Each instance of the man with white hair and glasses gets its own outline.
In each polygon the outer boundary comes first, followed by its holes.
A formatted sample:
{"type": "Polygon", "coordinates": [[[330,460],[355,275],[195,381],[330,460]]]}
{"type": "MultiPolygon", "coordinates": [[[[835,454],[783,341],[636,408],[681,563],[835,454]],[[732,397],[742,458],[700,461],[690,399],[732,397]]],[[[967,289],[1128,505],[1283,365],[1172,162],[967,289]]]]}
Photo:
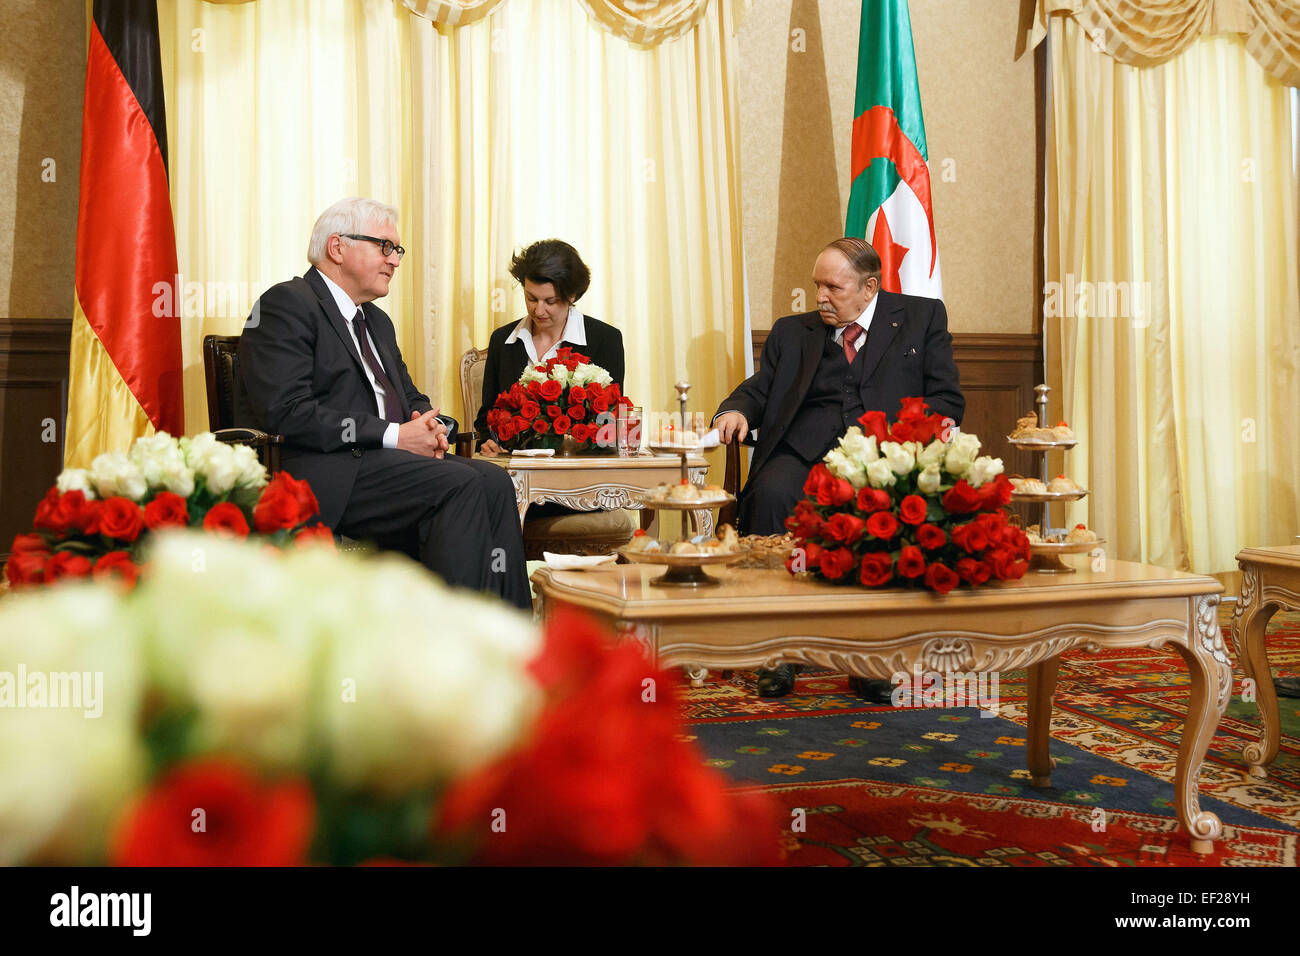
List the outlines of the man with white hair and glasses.
{"type": "Polygon", "coordinates": [[[374,200],[353,198],[336,202],[317,219],[309,244],[307,273],[267,289],[255,304],[239,341],[239,372],[259,427],[284,436],[283,469],[309,483],[319,502],[323,522],[341,534],[398,544],[451,584],[494,593],[519,608],[531,608],[523,545],[512,480],[499,465],[448,455],[448,424],[411,380],[397,344],[392,320],[373,301],[384,296],[405,252],[398,239],[396,209],[374,200]]]}

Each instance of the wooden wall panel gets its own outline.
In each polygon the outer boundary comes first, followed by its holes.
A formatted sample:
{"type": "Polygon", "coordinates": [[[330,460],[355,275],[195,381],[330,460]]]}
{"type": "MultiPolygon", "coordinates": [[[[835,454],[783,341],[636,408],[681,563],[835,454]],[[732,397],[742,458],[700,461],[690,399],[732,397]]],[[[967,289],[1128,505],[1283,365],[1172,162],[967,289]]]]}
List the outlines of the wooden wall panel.
{"type": "Polygon", "coordinates": [[[67,401],[71,320],[0,320],[0,562],[7,559],[14,535],[28,531],[35,507],[62,468],[67,401]]]}

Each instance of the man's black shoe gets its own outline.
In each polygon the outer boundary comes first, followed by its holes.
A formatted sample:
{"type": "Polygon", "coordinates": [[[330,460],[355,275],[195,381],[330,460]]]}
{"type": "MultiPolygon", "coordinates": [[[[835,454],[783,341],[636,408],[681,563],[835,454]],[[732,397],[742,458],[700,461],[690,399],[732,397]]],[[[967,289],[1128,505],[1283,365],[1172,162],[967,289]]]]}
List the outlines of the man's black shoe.
{"type": "Polygon", "coordinates": [[[787,696],[793,691],[795,684],[795,666],[788,664],[782,664],[772,670],[761,669],[757,670],[758,680],[757,687],[759,696],[765,698],[775,698],[787,696]]]}
{"type": "Polygon", "coordinates": [[[1275,691],[1277,696],[1292,698],[1300,698],[1300,678],[1290,677],[1279,677],[1274,679],[1275,691]]]}
{"type": "Polygon", "coordinates": [[[849,688],[852,693],[867,702],[880,705],[888,705],[892,702],[891,698],[894,686],[889,680],[849,676],[849,688]]]}

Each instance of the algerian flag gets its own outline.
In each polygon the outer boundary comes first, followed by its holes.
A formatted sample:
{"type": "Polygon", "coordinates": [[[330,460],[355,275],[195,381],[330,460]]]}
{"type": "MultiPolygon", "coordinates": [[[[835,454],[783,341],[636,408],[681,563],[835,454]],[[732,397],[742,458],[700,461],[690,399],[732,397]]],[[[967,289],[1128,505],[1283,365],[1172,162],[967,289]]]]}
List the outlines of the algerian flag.
{"type": "Polygon", "coordinates": [[[862,0],[854,124],[852,134],[852,185],[846,220],[846,235],[866,238],[882,259],[882,289],[940,299],[942,290],[929,175],[928,158],[907,0],[862,0]]]}

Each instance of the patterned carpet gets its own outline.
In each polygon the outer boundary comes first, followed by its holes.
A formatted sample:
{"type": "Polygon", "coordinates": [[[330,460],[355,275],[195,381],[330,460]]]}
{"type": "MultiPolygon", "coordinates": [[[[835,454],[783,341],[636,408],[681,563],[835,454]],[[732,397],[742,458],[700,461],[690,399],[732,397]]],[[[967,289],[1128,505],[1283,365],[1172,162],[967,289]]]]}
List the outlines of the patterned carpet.
{"type": "MultiPolygon", "coordinates": [[[[1042,790],[1030,787],[1025,763],[1026,719],[1024,671],[1001,674],[997,715],[985,718],[977,708],[898,708],[869,706],[848,692],[844,674],[805,670],[790,697],[768,701],[755,696],[753,672],[711,673],[705,687],[684,691],[690,732],[717,767],[742,789],[763,788],[790,811],[792,823],[785,837],[788,863],[795,865],[938,865],[971,866],[1088,865],[1296,865],[1300,827],[1300,700],[1281,698],[1282,747],[1266,781],[1246,777],[1241,747],[1258,736],[1259,718],[1255,704],[1240,700],[1240,669],[1235,669],[1234,697],[1206,758],[1201,777],[1201,803],[1224,822],[1225,836],[1211,857],[1196,856],[1177,824],[1173,806],[1173,772],[1190,679],[1174,651],[1125,650],[1093,655],[1074,653],[1063,656],[1052,726],[1053,786],[1042,790]]],[[[1300,614],[1278,614],[1270,625],[1267,649],[1276,674],[1300,675],[1300,614]]],[[[1227,641],[1230,604],[1219,617],[1227,641]]]]}

